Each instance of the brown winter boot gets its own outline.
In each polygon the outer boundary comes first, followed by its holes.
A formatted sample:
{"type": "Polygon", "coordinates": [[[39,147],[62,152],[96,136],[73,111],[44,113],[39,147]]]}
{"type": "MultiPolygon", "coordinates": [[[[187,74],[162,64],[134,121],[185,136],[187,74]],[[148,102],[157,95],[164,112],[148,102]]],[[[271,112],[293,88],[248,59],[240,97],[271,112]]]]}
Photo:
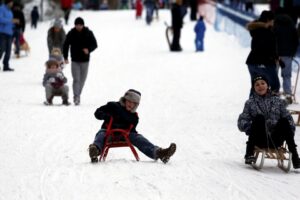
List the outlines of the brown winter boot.
{"type": "Polygon", "coordinates": [[[95,144],[90,144],[89,147],[89,155],[91,159],[92,164],[93,163],[98,162],[98,156],[100,155],[100,151],[95,144]]]}
{"type": "Polygon", "coordinates": [[[160,148],[156,151],[157,159],[160,159],[163,163],[167,163],[172,155],[175,153],[176,149],[176,145],[175,143],[171,143],[169,147],[165,149],[160,148]]]}
{"type": "Polygon", "coordinates": [[[68,100],[63,100],[62,103],[64,105],[68,106],[72,103],[68,102],[68,100]]]}

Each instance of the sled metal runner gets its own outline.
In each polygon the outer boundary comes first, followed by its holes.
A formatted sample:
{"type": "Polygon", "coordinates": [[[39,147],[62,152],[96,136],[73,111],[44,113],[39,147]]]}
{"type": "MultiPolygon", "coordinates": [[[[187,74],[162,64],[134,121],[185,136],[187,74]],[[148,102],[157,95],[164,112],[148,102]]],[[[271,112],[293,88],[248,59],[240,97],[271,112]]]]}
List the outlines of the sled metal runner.
{"type": "MultiPolygon", "coordinates": [[[[298,68],[296,76],[296,79],[294,87],[292,92],[292,96],[293,104],[297,105],[298,103],[296,99],[297,86],[298,84],[300,70],[300,66],[299,62],[295,59],[293,59],[293,62],[295,62],[298,68]]],[[[297,115],[298,120],[297,118],[296,126],[300,126],[300,110],[296,108],[288,108],[290,107],[286,108],[289,110],[292,115],[297,115]]]]}
{"type": "Polygon", "coordinates": [[[105,135],[105,140],[103,150],[100,156],[100,157],[99,161],[103,160],[104,162],[106,159],[107,155],[110,148],[125,147],[129,147],[131,150],[136,160],[139,161],[140,159],[134,147],[131,143],[129,139],[129,135],[130,131],[133,127],[133,125],[132,125],[127,129],[126,130],[122,129],[113,129],[112,126],[113,119],[112,116],[107,127],[107,129],[105,135]]]}
{"type": "Polygon", "coordinates": [[[170,51],[171,49],[171,39],[173,36],[173,30],[171,26],[169,26],[167,22],[164,22],[164,23],[166,26],[165,34],[170,51]]]}
{"type": "Polygon", "coordinates": [[[276,149],[264,148],[255,147],[254,154],[255,158],[255,162],[251,164],[253,168],[257,170],[261,170],[263,167],[265,159],[276,159],[278,163],[277,166],[285,172],[287,173],[290,171],[291,167],[292,159],[291,161],[292,155],[286,148],[282,146],[276,149]]]}

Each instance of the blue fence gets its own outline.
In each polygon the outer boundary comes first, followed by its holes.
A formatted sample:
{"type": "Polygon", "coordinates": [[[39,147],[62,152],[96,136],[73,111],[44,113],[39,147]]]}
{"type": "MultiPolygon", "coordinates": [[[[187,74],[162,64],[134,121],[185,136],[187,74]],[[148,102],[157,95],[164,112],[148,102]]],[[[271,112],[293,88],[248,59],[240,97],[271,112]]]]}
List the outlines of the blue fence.
{"type": "Polygon", "coordinates": [[[249,47],[250,46],[251,38],[248,31],[245,28],[245,26],[248,22],[252,21],[257,18],[256,17],[255,15],[237,10],[233,7],[222,4],[217,4],[216,16],[215,25],[214,25],[216,30],[219,31],[223,31],[231,35],[234,35],[239,41],[241,45],[245,47],[249,47]]]}

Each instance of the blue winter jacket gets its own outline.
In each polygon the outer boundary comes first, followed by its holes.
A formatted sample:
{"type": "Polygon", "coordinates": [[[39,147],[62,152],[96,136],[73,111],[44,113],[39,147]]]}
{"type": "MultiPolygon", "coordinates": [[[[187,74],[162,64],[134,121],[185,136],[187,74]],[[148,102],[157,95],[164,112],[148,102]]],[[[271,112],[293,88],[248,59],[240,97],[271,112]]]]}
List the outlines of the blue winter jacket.
{"type": "Polygon", "coordinates": [[[266,127],[267,131],[272,132],[275,130],[275,127],[278,122],[279,118],[286,118],[289,122],[291,129],[291,130],[295,131],[295,125],[293,119],[291,115],[286,108],[286,104],[283,100],[276,96],[271,95],[270,92],[267,95],[263,96],[259,96],[259,95],[255,93],[246,101],[243,112],[239,115],[238,122],[238,127],[240,131],[248,133],[249,132],[251,127],[252,121],[257,115],[263,115],[266,121],[266,127]]]}
{"type": "Polygon", "coordinates": [[[13,36],[13,27],[14,25],[12,21],[13,17],[13,14],[11,10],[6,4],[2,4],[0,7],[0,33],[2,33],[13,36]]]}
{"type": "Polygon", "coordinates": [[[203,20],[198,20],[194,28],[194,30],[196,34],[196,39],[203,39],[204,37],[205,32],[206,28],[205,23],[204,24],[203,20]]]}

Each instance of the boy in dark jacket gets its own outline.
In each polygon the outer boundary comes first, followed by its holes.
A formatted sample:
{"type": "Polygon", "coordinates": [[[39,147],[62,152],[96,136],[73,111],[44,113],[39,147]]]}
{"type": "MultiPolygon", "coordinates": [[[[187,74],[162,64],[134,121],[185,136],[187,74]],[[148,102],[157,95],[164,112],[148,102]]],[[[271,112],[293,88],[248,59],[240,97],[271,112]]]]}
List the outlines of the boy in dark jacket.
{"type": "Polygon", "coordinates": [[[109,121],[112,116],[113,122],[112,127],[115,128],[128,129],[133,124],[133,128],[130,130],[129,137],[130,142],[135,146],[148,157],[156,160],[159,159],[164,163],[168,162],[170,157],[175,153],[176,149],[176,144],[172,143],[168,148],[164,149],[154,145],[135,130],[138,123],[139,118],[136,111],[140,101],[141,93],[135,90],[129,89],[125,94],[118,102],[109,102],[105,105],[98,108],[95,112],[95,117],[99,120],[105,120],[101,128],[98,133],[97,133],[93,143],[89,147],[89,154],[92,162],[98,162],[98,157],[103,149],[105,137],[105,132],[109,121]]]}
{"type": "Polygon", "coordinates": [[[73,85],[74,101],[75,105],[80,105],[80,96],[87,76],[89,64],[90,57],[90,53],[97,48],[97,42],[92,31],[87,27],[84,26],[84,20],[80,17],[76,18],[74,23],[75,27],[69,31],[66,37],[63,47],[63,54],[66,64],[69,64],[68,58],[69,48],[71,52],[71,67],[73,79],[73,85]]]}
{"type": "Polygon", "coordinates": [[[63,101],[62,102],[63,105],[71,105],[68,101],[68,93],[69,89],[67,85],[64,84],[68,81],[64,75],[61,70],[57,61],[55,60],[48,60],[46,63],[46,73],[44,74],[43,81],[43,86],[45,87],[46,97],[46,101],[43,103],[46,105],[52,105],[53,96],[58,95],[62,96],[63,101]]]}

